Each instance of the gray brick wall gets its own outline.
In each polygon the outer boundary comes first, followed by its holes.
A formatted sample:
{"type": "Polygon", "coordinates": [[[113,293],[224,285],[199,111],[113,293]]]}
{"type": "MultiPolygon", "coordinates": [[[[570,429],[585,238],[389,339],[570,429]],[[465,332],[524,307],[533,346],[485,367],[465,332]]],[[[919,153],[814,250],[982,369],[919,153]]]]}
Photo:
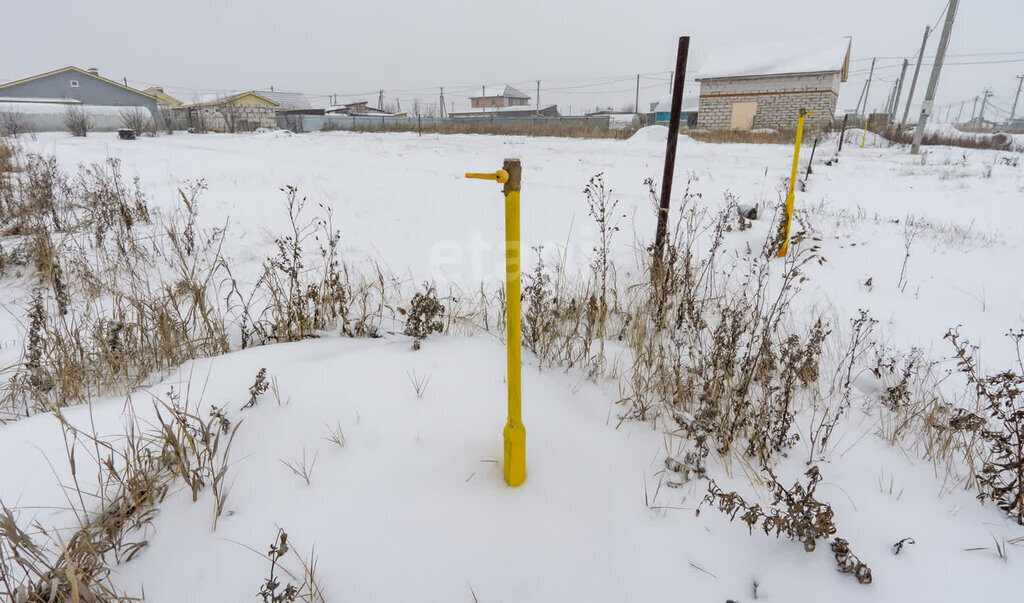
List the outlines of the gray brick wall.
{"type": "Polygon", "coordinates": [[[757,106],[752,128],[796,128],[800,109],[815,110],[821,113],[807,116],[804,126],[809,129],[817,129],[829,126],[832,122],[837,105],[840,77],[837,73],[827,73],[709,79],[702,79],[698,113],[698,127],[713,129],[730,129],[733,102],[756,102],[757,106]]]}
{"type": "Polygon", "coordinates": [[[234,125],[234,132],[242,132],[251,131],[258,128],[277,129],[276,110],[271,107],[240,105],[229,105],[223,106],[207,105],[200,106],[177,108],[173,110],[175,125],[184,125],[197,131],[226,132],[232,131],[228,120],[234,125]]]}

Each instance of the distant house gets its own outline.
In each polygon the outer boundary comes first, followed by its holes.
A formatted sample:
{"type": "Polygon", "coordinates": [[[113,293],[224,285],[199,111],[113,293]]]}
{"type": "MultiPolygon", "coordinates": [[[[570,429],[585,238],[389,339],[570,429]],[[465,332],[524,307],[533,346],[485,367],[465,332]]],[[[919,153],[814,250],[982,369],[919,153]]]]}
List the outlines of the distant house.
{"type": "Polygon", "coordinates": [[[448,117],[455,119],[477,117],[475,118],[488,117],[494,119],[512,118],[521,117],[561,117],[557,105],[549,105],[539,108],[526,105],[504,107],[471,109],[469,111],[453,112],[448,112],[448,117]]]}
{"type": "Polygon", "coordinates": [[[252,131],[259,128],[277,128],[276,111],[278,103],[253,91],[247,91],[229,95],[208,95],[200,97],[196,102],[173,109],[175,125],[184,124],[190,129],[201,132],[228,132],[232,133],[252,131]]]}
{"type": "Polygon", "coordinates": [[[176,98],[164,92],[163,87],[156,86],[148,88],[144,91],[147,94],[156,97],[158,106],[162,109],[167,108],[179,107],[184,103],[176,98]]]}
{"type": "Polygon", "coordinates": [[[849,37],[838,40],[787,42],[741,47],[711,56],[699,71],[700,92],[697,125],[704,128],[747,130],[758,128],[792,128],[796,126],[801,108],[820,112],[808,116],[805,123],[811,128],[828,126],[835,115],[840,85],[848,77],[851,43],[849,37]]]}
{"type": "Polygon", "coordinates": [[[514,107],[525,106],[529,104],[530,97],[522,92],[511,86],[506,84],[502,90],[491,87],[482,87],[482,95],[470,97],[471,103],[471,108],[476,109],[514,107]]]}
{"type": "Polygon", "coordinates": [[[395,115],[394,113],[368,106],[368,101],[357,101],[359,102],[350,103],[342,105],[330,107],[324,111],[328,114],[352,116],[388,116],[395,115]]]}
{"type": "MultiPolygon", "coordinates": [[[[699,99],[696,95],[692,96],[688,96],[684,95],[680,111],[680,126],[685,127],[693,127],[697,126],[699,113],[699,99]]],[[[669,123],[671,116],[671,106],[672,100],[670,96],[665,98],[651,103],[650,111],[653,115],[653,122],[659,124],[665,124],[669,123]]]]}
{"type": "Polygon", "coordinates": [[[306,95],[302,93],[290,92],[282,92],[270,90],[254,90],[253,92],[264,98],[277,103],[275,110],[277,113],[294,114],[323,114],[324,110],[313,107],[306,95]]]}
{"type": "Polygon", "coordinates": [[[100,76],[96,68],[85,70],[72,66],[63,68],[0,85],[0,96],[11,102],[31,102],[51,104],[55,103],[73,105],[112,107],[141,107],[150,112],[156,122],[160,124],[160,114],[156,97],[123,84],[100,76]]]}

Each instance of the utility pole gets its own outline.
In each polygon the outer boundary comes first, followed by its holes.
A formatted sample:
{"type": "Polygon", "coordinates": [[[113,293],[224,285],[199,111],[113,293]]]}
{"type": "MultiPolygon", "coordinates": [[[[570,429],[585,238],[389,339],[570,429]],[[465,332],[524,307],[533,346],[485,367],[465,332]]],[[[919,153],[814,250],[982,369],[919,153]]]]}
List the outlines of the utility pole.
{"type": "Polygon", "coordinates": [[[1014,119],[1016,110],[1018,102],[1021,92],[1022,85],[1024,85],[1024,75],[1019,75],[1015,77],[1019,80],[1018,88],[1012,108],[1009,120],[1011,123],[1014,119]]]}
{"type": "Polygon", "coordinates": [[[636,80],[636,92],[634,108],[634,113],[639,113],[639,94],[640,80],[640,76],[638,73],[636,80]]]}
{"type": "Polygon", "coordinates": [[[961,118],[964,106],[966,101],[962,101],[961,104],[960,110],[958,111],[958,115],[956,119],[956,123],[960,123],[961,118]]]}
{"type": "Polygon", "coordinates": [[[902,93],[905,77],[909,62],[906,58],[903,62],[901,73],[898,83],[896,95],[893,104],[890,115],[890,122],[894,122],[896,117],[896,113],[898,109],[899,101],[902,93]]]}
{"type": "Polygon", "coordinates": [[[439,101],[440,113],[440,118],[444,120],[447,116],[446,111],[446,105],[443,92],[443,86],[440,89],[440,97],[439,101]]]}
{"type": "Polygon", "coordinates": [[[379,110],[383,110],[383,99],[384,91],[380,89],[379,93],[378,104],[378,108],[379,110]]]}
{"type": "Polygon", "coordinates": [[[924,132],[932,107],[951,32],[958,6],[959,0],[950,0],[947,9],[946,17],[940,40],[937,48],[935,60],[918,121],[918,126],[915,131],[911,154],[916,155],[920,153],[920,147],[924,132]]]}
{"type": "Polygon", "coordinates": [[[541,98],[540,93],[540,80],[537,80],[537,99],[536,116],[540,117],[539,116],[541,98]]]}
{"type": "Polygon", "coordinates": [[[864,93],[866,89],[867,85],[867,81],[865,81],[865,85],[862,87],[862,91],[858,99],[858,102],[855,108],[854,112],[858,117],[861,113],[861,104],[864,98],[864,93]]]}
{"type": "Polygon", "coordinates": [[[905,127],[908,119],[911,103],[921,67],[926,45],[930,32],[930,26],[926,26],[916,65],[909,90],[905,109],[900,127],[901,131],[905,127]]]}
{"type": "Polygon", "coordinates": [[[872,62],[871,67],[867,81],[865,90],[864,99],[864,107],[865,117],[869,112],[868,103],[869,99],[869,95],[870,87],[872,80],[874,68],[875,66],[876,58],[872,58],[872,62]]]}
{"type": "Polygon", "coordinates": [[[981,111],[979,115],[979,126],[984,120],[984,115],[988,100],[993,94],[990,88],[985,88],[983,91],[983,97],[981,111]]]}
{"type": "Polygon", "coordinates": [[[971,121],[972,121],[972,123],[976,116],[977,112],[977,105],[979,97],[977,96],[975,97],[974,98],[974,102],[972,110],[971,121]]]}
{"type": "Polygon", "coordinates": [[[884,109],[885,114],[891,116],[891,112],[895,98],[896,86],[897,84],[894,82],[887,97],[887,101],[884,109]]]}

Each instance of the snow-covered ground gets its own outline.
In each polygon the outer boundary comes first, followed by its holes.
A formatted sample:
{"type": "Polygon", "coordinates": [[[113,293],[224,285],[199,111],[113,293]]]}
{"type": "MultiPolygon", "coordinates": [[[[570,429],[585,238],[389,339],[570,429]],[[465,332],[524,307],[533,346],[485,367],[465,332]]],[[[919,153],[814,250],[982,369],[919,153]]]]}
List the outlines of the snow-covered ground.
{"type": "MultiPolygon", "coordinates": [[[[384,601],[909,601],[1014,600],[1024,589],[1024,548],[1011,544],[1024,530],[970,491],[947,489],[931,464],[874,436],[879,417],[854,411],[837,435],[818,495],[833,505],[840,533],[872,568],[875,582],[867,587],[838,572],[826,544],[808,555],[800,544],[764,535],[707,507],[694,513],[706,489],[700,480],[670,489],[665,472],[666,440],[650,423],[620,420],[616,383],[594,383],[577,370],[539,369],[526,353],[523,389],[528,461],[528,481],[516,490],[503,485],[500,464],[505,394],[504,345],[490,336],[430,338],[415,352],[403,336],[371,340],[323,339],[261,347],[190,363],[131,399],[142,423],[152,422],[151,397],[190,389],[192,401],[226,407],[233,422],[244,419],[231,451],[231,488],[225,513],[212,531],[212,495],[205,490],[196,502],[179,482],[147,532],[149,548],[115,569],[115,583],[152,601],[251,601],[266,575],[267,561],[245,547],[263,552],[281,526],[304,555],[314,544],[327,600],[384,601]],[[253,377],[262,366],[275,378],[282,404],[267,392],[253,409],[242,411],[253,377]],[[318,459],[308,485],[281,462],[303,457],[318,459]],[[345,430],[344,449],[325,439],[334,424],[345,430]],[[431,379],[422,398],[412,389],[410,374],[431,379]],[[908,536],[917,543],[895,556],[891,545],[908,536]]],[[[614,252],[621,283],[654,229],[654,211],[642,180],[661,177],[665,130],[650,127],[628,140],[341,133],[163,136],[124,142],[102,133],[81,139],[50,133],[26,144],[28,152],[53,153],[66,166],[118,157],[127,176],[137,175],[154,206],[175,207],[183,180],[205,179],[199,214],[203,227],[228,227],[225,251],[243,278],[255,279],[286,219],[281,186],[294,185],[312,202],[332,207],[346,259],[383,262],[402,275],[473,287],[503,277],[503,214],[498,185],[463,179],[463,172],[495,170],[506,156],[522,158],[523,250],[540,244],[575,267],[586,266],[597,237],[581,191],[591,176],[602,172],[626,216],[614,252]]],[[[820,140],[805,191],[797,193],[797,206],[815,230],[826,263],[810,266],[799,307],[824,311],[840,326],[864,308],[879,320],[882,335],[896,349],[923,348],[928,356],[949,356],[944,332],[959,323],[993,369],[1009,365],[1015,353],[1003,334],[1024,323],[1024,256],[1017,221],[1024,190],[1024,165],[1012,166],[1010,153],[935,147],[916,158],[869,135],[865,148],[847,142],[837,165],[822,164],[835,155],[836,139],[820,140]]],[[[75,526],[61,483],[71,483],[62,431],[51,414],[0,425],[0,458],[19,460],[0,464],[0,501],[45,525],[75,526]]],[[[729,193],[743,203],[775,206],[792,163],[791,146],[701,143],[681,137],[674,190],[701,194],[697,202],[717,209],[729,193]]],[[[0,367],[19,360],[27,292],[12,278],[0,296],[0,367]]],[[[122,433],[124,399],[109,399],[64,412],[76,427],[109,437],[122,433]]],[[[727,234],[729,249],[759,248],[772,229],[769,210],[749,230],[727,234]]],[[[723,489],[752,488],[745,467],[728,463],[710,468],[723,489]]],[[[801,441],[776,471],[787,486],[805,470],[806,444],[801,441]]],[[[88,490],[91,461],[81,452],[77,479],[88,490]]],[[[801,175],[812,147],[803,148],[801,175]]]]}

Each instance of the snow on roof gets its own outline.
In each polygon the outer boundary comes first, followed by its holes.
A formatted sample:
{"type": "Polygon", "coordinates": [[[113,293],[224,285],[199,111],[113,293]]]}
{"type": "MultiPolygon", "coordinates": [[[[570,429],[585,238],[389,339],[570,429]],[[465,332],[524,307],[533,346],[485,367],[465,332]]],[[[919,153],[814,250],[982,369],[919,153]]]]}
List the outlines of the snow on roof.
{"type": "Polygon", "coordinates": [[[510,85],[506,84],[504,87],[488,86],[483,87],[481,91],[482,95],[474,95],[469,98],[496,97],[505,96],[503,97],[529,99],[531,97],[510,85]]]}
{"type": "Polygon", "coordinates": [[[254,92],[278,104],[278,110],[308,110],[313,108],[308,98],[303,93],[289,92],[280,92],[261,90],[254,90],[254,92]]]}
{"type": "Polygon", "coordinates": [[[750,45],[737,46],[719,51],[711,55],[698,71],[697,79],[709,79],[713,78],[822,72],[843,72],[845,78],[851,43],[850,38],[831,38],[789,42],[779,42],[750,45]]]}
{"type": "Polygon", "coordinates": [[[260,92],[249,90],[236,92],[234,91],[228,92],[210,93],[196,94],[192,96],[192,103],[186,103],[190,106],[200,105],[216,104],[249,94],[255,94],[264,98],[272,102],[277,103],[277,101],[266,97],[260,92]]]}
{"type": "MultiPolygon", "coordinates": [[[[693,112],[698,110],[699,99],[699,95],[690,95],[684,94],[682,101],[681,112],[693,112]]],[[[672,99],[670,96],[663,98],[652,104],[652,112],[670,112],[672,99]]]]}
{"type": "Polygon", "coordinates": [[[29,103],[52,104],[61,104],[65,105],[72,104],[83,104],[80,100],[69,98],[36,98],[14,97],[0,97],[0,103],[29,103]]]}
{"type": "Polygon", "coordinates": [[[102,115],[117,116],[123,112],[138,108],[148,112],[148,107],[132,106],[86,105],[77,101],[71,102],[62,99],[51,102],[39,102],[35,100],[31,102],[19,102],[25,99],[0,98],[0,112],[10,112],[27,116],[44,115],[62,115],[71,108],[80,109],[90,116],[98,116],[102,115]]]}

